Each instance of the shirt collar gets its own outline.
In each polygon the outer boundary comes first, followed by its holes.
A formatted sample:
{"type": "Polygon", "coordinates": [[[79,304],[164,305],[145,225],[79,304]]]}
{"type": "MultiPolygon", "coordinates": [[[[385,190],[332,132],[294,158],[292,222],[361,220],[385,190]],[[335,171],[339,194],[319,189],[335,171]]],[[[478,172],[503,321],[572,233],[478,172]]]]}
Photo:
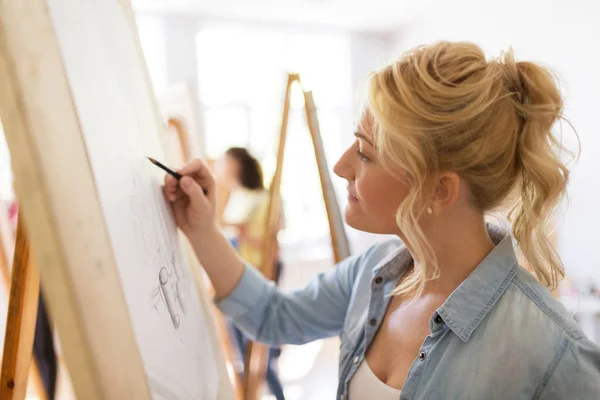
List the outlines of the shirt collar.
{"type": "Polygon", "coordinates": [[[400,279],[408,268],[412,265],[412,256],[406,247],[402,243],[402,246],[381,261],[372,271],[373,277],[377,276],[381,277],[387,281],[396,281],[400,279]]]}
{"type": "Polygon", "coordinates": [[[506,231],[488,224],[488,232],[496,246],[465,280],[459,285],[437,311],[451,330],[465,342],[469,339],[472,333],[505,291],[518,271],[518,263],[510,235],[506,231]]]}
{"type": "MultiPolygon", "coordinates": [[[[466,342],[482,320],[504,292],[518,271],[518,264],[511,237],[504,229],[488,223],[488,233],[496,246],[459,286],[451,294],[437,311],[451,330],[464,341],[466,342]]],[[[407,248],[403,246],[383,261],[373,271],[373,276],[379,276],[387,280],[398,280],[412,264],[412,258],[407,248]]]]}

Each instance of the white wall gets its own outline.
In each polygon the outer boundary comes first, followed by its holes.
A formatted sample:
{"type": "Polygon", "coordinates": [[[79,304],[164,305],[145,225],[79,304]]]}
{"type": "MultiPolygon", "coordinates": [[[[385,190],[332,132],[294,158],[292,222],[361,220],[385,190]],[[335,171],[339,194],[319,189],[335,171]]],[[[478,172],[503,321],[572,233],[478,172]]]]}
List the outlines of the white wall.
{"type": "Polygon", "coordinates": [[[170,101],[173,109],[178,113],[194,120],[188,120],[188,127],[195,136],[194,140],[190,144],[193,156],[204,155],[205,145],[203,134],[202,116],[198,98],[198,64],[196,38],[201,23],[199,18],[176,15],[167,15],[152,13],[137,13],[136,22],[151,81],[160,106],[165,101],[170,101]]]}
{"type": "Polygon", "coordinates": [[[350,65],[351,71],[351,82],[352,88],[355,94],[355,105],[358,105],[362,97],[365,86],[367,76],[371,72],[386,65],[391,59],[395,42],[394,43],[395,36],[391,34],[365,33],[352,33],[350,36],[350,44],[351,54],[350,65]]]}
{"type": "Polygon", "coordinates": [[[148,13],[137,13],[136,22],[142,46],[153,86],[157,95],[168,89],[170,85],[187,82],[197,91],[198,77],[196,43],[196,36],[200,26],[200,19],[196,17],[189,17],[177,15],[148,13]]]}
{"type": "MultiPolygon", "coordinates": [[[[438,40],[467,40],[480,44],[488,56],[498,56],[501,49],[507,49],[512,45],[518,59],[537,61],[549,66],[559,75],[566,100],[566,116],[576,128],[581,141],[580,161],[574,166],[569,191],[570,202],[558,229],[559,250],[568,271],[573,277],[592,278],[600,284],[600,253],[598,249],[598,236],[595,228],[600,225],[600,209],[598,199],[600,195],[600,120],[598,116],[600,101],[600,59],[597,42],[600,37],[600,2],[588,0],[558,0],[551,2],[539,0],[508,0],[501,2],[481,2],[473,0],[456,0],[449,2],[436,1],[434,6],[427,7],[427,13],[422,13],[398,32],[394,41],[395,51],[399,53],[416,45],[425,44],[438,40]]],[[[566,125],[563,130],[567,144],[573,143],[571,130],[566,125]]]]}
{"type": "Polygon", "coordinates": [[[162,16],[150,14],[136,14],[136,23],[140,40],[150,77],[155,93],[161,93],[168,87],[167,76],[167,59],[166,54],[167,50],[165,28],[165,22],[162,16]]]}

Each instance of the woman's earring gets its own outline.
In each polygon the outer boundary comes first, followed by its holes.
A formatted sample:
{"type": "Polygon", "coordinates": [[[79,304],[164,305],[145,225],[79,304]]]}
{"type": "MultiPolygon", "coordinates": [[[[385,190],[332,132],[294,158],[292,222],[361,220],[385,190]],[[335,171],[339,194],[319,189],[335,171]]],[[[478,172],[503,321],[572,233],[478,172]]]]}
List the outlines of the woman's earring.
{"type": "Polygon", "coordinates": [[[426,210],[429,215],[432,215],[433,213],[433,209],[431,207],[427,207],[427,208],[426,210]]]}

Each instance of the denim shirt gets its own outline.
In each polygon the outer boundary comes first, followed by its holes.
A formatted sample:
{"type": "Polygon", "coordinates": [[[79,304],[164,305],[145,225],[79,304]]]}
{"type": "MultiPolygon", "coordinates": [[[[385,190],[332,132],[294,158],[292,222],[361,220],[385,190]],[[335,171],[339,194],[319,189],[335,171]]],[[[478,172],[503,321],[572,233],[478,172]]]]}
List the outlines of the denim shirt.
{"type": "MultiPolygon", "coordinates": [[[[455,400],[514,399],[567,399],[600,400],[600,349],[586,337],[566,310],[531,274],[518,265],[510,235],[492,227],[489,234],[497,245],[491,252],[445,301],[430,318],[430,331],[411,366],[400,396],[402,400],[449,399],[455,400]]],[[[321,338],[337,335],[341,337],[337,399],[347,400],[348,386],[376,333],[389,305],[391,292],[412,262],[409,252],[397,239],[371,247],[363,254],[346,259],[329,273],[316,276],[306,287],[288,292],[281,291],[263,278],[254,268],[247,265],[240,281],[229,296],[217,303],[218,307],[254,340],[274,345],[306,343],[321,338]]]]}

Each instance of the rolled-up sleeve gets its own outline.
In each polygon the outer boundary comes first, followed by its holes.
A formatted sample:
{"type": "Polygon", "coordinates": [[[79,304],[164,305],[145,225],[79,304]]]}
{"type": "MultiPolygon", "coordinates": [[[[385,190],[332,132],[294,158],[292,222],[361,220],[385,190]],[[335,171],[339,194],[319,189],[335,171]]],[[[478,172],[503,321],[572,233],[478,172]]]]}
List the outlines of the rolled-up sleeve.
{"type": "Polygon", "coordinates": [[[584,400],[596,400],[600,399],[600,347],[593,343],[588,338],[583,338],[574,341],[569,345],[563,355],[557,363],[539,399],[546,400],[573,399],[584,400]]]}
{"type": "Polygon", "coordinates": [[[217,307],[253,340],[271,345],[292,344],[301,344],[325,337],[338,335],[342,329],[357,272],[370,250],[361,255],[346,259],[328,273],[319,275],[303,288],[290,291],[281,291],[271,282],[267,280],[252,266],[246,265],[241,280],[227,297],[216,303],[217,307]]]}
{"type": "Polygon", "coordinates": [[[269,289],[273,284],[267,280],[253,267],[246,265],[241,279],[232,292],[225,298],[215,303],[221,312],[230,318],[235,319],[248,314],[260,304],[265,302],[262,298],[267,296],[269,289]]]}

